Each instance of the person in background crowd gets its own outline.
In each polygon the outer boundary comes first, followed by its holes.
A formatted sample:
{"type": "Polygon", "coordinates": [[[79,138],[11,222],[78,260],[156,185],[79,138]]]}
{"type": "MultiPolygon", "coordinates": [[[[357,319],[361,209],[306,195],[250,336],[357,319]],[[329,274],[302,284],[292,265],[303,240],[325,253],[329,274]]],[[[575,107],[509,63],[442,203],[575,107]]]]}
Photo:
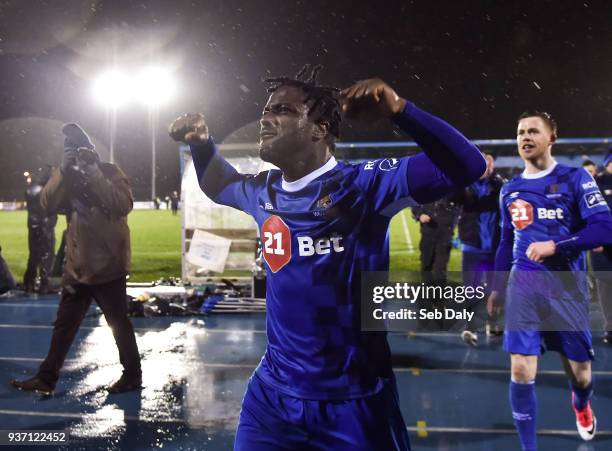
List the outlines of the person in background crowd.
{"type": "Polygon", "coordinates": [[[459,215],[460,207],[452,198],[446,197],[432,203],[412,207],[412,215],[420,224],[421,237],[419,245],[420,253],[421,272],[423,280],[428,283],[444,284],[447,279],[447,268],[450,256],[454,231],[459,215]]]}
{"type": "Polygon", "coordinates": [[[40,195],[43,187],[49,180],[53,167],[47,166],[36,171],[30,184],[27,188],[25,194],[27,207],[28,244],[29,254],[26,271],[24,275],[24,291],[31,293],[37,291],[41,294],[47,293],[49,286],[49,277],[52,271],[55,248],[55,228],[57,221],[57,213],[45,211],[40,204],[40,195]],[[36,279],[39,275],[40,285],[36,288],[36,279]]]}
{"type": "Polygon", "coordinates": [[[588,159],[583,161],[582,166],[592,177],[595,177],[597,173],[597,167],[595,163],[591,160],[588,159]]]}
{"type": "MultiPolygon", "coordinates": [[[[453,200],[462,207],[458,224],[459,238],[463,244],[462,253],[462,264],[463,282],[465,286],[472,286],[485,285],[487,297],[491,290],[492,278],[494,269],[495,255],[500,238],[500,219],[499,196],[502,187],[506,180],[500,175],[494,172],[494,158],[492,154],[485,152],[485,158],[487,162],[487,170],[479,180],[454,196],[453,200]]],[[[477,329],[481,326],[486,315],[485,302],[479,301],[465,306],[475,313],[471,322],[467,324],[461,336],[465,343],[475,346],[478,340],[477,329]]]]}
{"type": "Polygon", "coordinates": [[[174,215],[176,215],[178,210],[179,200],[179,196],[177,191],[173,191],[170,195],[170,204],[173,216],[174,215]]]}

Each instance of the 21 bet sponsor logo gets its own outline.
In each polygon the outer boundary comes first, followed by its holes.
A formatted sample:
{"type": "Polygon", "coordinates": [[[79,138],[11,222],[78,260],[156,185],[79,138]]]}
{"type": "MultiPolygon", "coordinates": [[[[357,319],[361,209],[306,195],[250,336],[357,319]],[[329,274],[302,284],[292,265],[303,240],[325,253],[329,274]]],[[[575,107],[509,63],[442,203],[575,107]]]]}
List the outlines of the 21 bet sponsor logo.
{"type": "MultiPolygon", "coordinates": [[[[261,229],[262,249],[262,253],[266,262],[273,273],[277,272],[290,262],[292,257],[291,244],[292,239],[290,230],[286,223],[278,216],[272,214],[263,224],[261,229]]],[[[344,249],[341,236],[336,236],[314,239],[308,236],[297,236],[298,250],[298,255],[306,257],[316,255],[324,255],[333,252],[342,252],[344,249]]]]}
{"type": "Polygon", "coordinates": [[[533,223],[533,206],[528,202],[521,199],[517,199],[511,203],[509,207],[509,211],[511,216],[512,223],[517,230],[522,230],[528,226],[533,223]]]}
{"type": "MultiPolygon", "coordinates": [[[[534,219],[534,209],[531,203],[521,199],[517,199],[511,203],[509,207],[512,223],[517,230],[522,230],[533,223],[534,219]]],[[[536,209],[537,218],[542,219],[555,220],[564,218],[564,211],[560,208],[549,209],[541,207],[536,209]]]]}

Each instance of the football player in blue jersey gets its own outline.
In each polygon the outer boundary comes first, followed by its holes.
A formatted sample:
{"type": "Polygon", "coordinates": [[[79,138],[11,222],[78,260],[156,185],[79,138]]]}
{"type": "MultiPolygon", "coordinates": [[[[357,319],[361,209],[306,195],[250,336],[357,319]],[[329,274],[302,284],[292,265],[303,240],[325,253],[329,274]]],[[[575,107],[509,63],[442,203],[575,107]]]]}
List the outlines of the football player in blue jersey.
{"type": "Polygon", "coordinates": [[[362,332],[360,328],[360,284],[362,271],[388,271],[388,228],[391,217],[410,204],[430,202],[477,180],[485,171],[485,161],[478,149],[449,124],[423,111],[396,94],[382,79],[363,80],[342,91],[316,84],[319,65],[310,71],[306,66],[295,78],[283,77],[268,79],[270,96],[261,116],[260,157],[280,168],[252,176],[240,174],[219,155],[202,114],[184,114],[169,127],[172,138],[189,144],[201,189],[216,202],[237,208],[252,215],[258,224],[267,270],[267,350],[247,386],[235,439],[235,450],[409,450],[409,440],[399,406],[389,347],[384,332],[362,332]],[[336,161],[333,154],[342,116],[365,120],[390,119],[415,139],[424,152],[410,158],[382,159],[354,165],[336,161]]]}
{"type": "Polygon", "coordinates": [[[596,420],[590,405],[593,388],[591,366],[593,355],[588,308],[589,299],[584,252],[612,241],[612,219],[607,205],[591,175],[585,170],[557,164],[550,153],[557,136],[557,125],[548,113],[533,111],[525,113],[518,118],[517,135],[518,152],[525,164],[524,172],[503,186],[500,195],[502,222],[502,235],[496,256],[495,268],[498,272],[488,304],[489,314],[499,314],[503,305],[501,293],[506,283],[505,271],[510,271],[506,290],[504,348],[511,356],[510,400],[514,419],[523,450],[537,450],[535,380],[539,355],[546,349],[557,351],[570,381],[578,431],[583,440],[592,440],[596,430],[596,420]]]}

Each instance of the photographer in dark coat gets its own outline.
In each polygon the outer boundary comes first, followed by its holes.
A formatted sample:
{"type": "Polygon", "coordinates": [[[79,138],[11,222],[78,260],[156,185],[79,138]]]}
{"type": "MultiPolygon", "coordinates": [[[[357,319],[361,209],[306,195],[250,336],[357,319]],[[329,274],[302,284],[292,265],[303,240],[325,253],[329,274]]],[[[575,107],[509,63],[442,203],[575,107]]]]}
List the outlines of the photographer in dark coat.
{"type": "Polygon", "coordinates": [[[53,392],[64,360],[81,323],[94,299],[101,309],[113,333],[119,352],[120,361],[124,369],[122,377],[109,388],[111,394],[138,389],[141,385],[140,359],[133,329],[127,315],[126,292],[126,281],[130,260],[130,238],[127,217],[133,206],[133,199],[129,183],[124,173],[114,164],[101,162],[93,144],[85,132],[76,124],[66,124],[62,130],[65,136],[64,151],[61,168],[55,171],[41,193],[41,206],[50,213],[65,210],[72,211],[66,238],[66,260],[62,281],[62,294],[48,354],[35,377],[22,381],[11,381],[18,389],[48,393],[53,392]]]}
{"type": "Polygon", "coordinates": [[[35,292],[36,276],[40,275],[40,284],[37,291],[42,294],[47,293],[49,278],[53,265],[55,246],[55,228],[57,221],[57,214],[53,212],[49,213],[42,208],[40,201],[40,195],[43,188],[50,178],[52,167],[38,169],[37,176],[27,188],[26,192],[29,257],[26,271],[24,275],[24,291],[29,292],[35,292]]]}

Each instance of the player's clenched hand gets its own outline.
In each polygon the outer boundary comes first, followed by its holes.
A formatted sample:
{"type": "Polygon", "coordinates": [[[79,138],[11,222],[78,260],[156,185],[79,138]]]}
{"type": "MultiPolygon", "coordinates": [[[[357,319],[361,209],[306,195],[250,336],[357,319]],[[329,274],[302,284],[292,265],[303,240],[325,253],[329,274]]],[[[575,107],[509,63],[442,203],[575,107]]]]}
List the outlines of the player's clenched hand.
{"type": "Polygon", "coordinates": [[[526,252],[526,256],[531,260],[538,263],[542,263],[544,259],[550,257],[554,255],[556,251],[556,246],[554,241],[550,240],[549,241],[535,242],[530,244],[526,252]]]}
{"type": "Polygon", "coordinates": [[[360,81],[341,91],[339,98],[343,112],[347,117],[362,120],[375,120],[391,116],[398,113],[402,112],[406,104],[406,100],[400,97],[390,86],[380,79],[375,78],[360,81]]]}
{"type": "Polygon", "coordinates": [[[180,141],[189,144],[201,144],[209,139],[209,131],[204,116],[200,113],[186,113],[175,119],[169,127],[169,134],[172,139],[176,141],[180,141]]]}
{"type": "Polygon", "coordinates": [[[504,304],[503,303],[503,297],[499,291],[492,291],[487,301],[487,307],[486,305],[488,315],[492,318],[496,318],[500,316],[503,311],[504,304]]]}

